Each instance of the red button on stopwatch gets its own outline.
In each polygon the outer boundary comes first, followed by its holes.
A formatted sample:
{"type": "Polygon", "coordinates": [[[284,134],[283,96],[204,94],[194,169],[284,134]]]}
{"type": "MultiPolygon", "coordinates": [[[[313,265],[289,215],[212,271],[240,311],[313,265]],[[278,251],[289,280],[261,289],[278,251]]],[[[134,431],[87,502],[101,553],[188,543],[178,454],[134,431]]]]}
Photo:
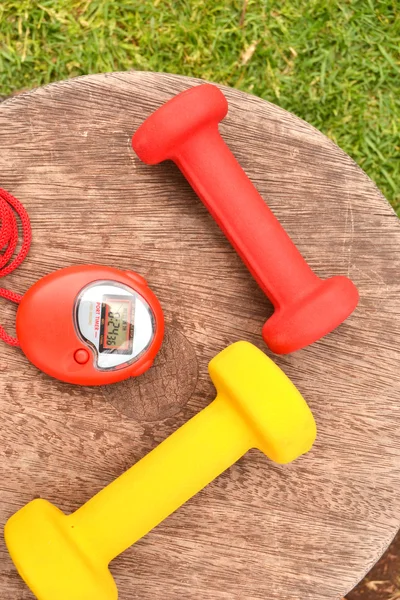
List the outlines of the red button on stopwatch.
{"type": "Polygon", "coordinates": [[[125,272],[109,267],[86,265],[66,268],[50,274],[33,285],[23,297],[17,313],[16,327],[21,349],[32,363],[47,374],[66,382],[83,385],[101,385],[115,382],[139,375],[150,368],[161,345],[164,333],[164,317],[159,301],[141,276],[133,272],[125,272]]]}
{"type": "Polygon", "coordinates": [[[89,352],[85,349],[77,349],[74,355],[75,361],[80,364],[86,364],[88,361],[90,357],[89,352]]]}

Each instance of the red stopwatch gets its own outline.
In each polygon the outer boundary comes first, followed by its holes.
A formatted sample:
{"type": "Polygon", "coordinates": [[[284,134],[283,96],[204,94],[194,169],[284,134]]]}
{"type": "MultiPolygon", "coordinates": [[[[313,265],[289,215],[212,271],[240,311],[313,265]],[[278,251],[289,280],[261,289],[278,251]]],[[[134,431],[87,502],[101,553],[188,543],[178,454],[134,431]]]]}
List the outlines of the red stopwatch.
{"type": "MultiPolygon", "coordinates": [[[[140,375],[150,368],[161,345],[164,333],[164,319],[160,303],[143,278],[134,272],[93,265],[67,267],[41,279],[23,296],[5,288],[0,288],[0,296],[19,305],[16,322],[17,338],[11,336],[0,324],[0,339],[13,346],[20,347],[31,362],[47,374],[65,382],[83,385],[99,385],[112,383],[140,375]]],[[[8,275],[22,263],[29,251],[32,235],[29,217],[21,202],[5,190],[0,188],[0,254],[0,278],[8,275]],[[18,216],[21,224],[22,242],[17,252],[19,234],[18,216]]]]}
{"type": "Polygon", "coordinates": [[[47,374],[65,382],[90,386],[114,383],[141,374],[150,368],[161,345],[164,333],[164,319],[160,303],[143,278],[134,272],[93,265],[67,267],[43,277],[25,293],[18,308],[16,324],[17,335],[21,349],[32,363],[47,374]]]}

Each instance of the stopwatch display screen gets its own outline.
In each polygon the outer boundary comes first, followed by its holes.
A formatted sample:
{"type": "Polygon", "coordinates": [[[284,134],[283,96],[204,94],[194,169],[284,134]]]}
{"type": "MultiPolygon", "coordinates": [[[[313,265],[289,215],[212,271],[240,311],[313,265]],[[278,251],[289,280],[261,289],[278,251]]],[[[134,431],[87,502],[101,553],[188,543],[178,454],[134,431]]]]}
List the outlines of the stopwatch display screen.
{"type": "Polygon", "coordinates": [[[81,339],[95,351],[95,367],[100,370],[110,370],[122,368],[136,361],[144,354],[151,344],[155,335],[155,319],[151,308],[147,302],[136,290],[116,281],[97,281],[88,285],[79,294],[74,307],[75,326],[81,339]]]}
{"type": "Polygon", "coordinates": [[[112,351],[121,354],[130,354],[132,350],[134,330],[134,321],[133,317],[134,305],[133,301],[125,296],[117,295],[103,296],[101,319],[100,339],[99,348],[100,352],[112,351]]]}

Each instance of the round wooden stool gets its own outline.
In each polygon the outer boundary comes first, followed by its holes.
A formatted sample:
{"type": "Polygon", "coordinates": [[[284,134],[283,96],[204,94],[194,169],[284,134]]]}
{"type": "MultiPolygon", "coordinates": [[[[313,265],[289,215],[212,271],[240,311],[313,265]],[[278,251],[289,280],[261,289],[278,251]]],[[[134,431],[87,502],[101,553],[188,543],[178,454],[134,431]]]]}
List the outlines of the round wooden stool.
{"type": "MultiPolygon", "coordinates": [[[[395,214],[375,186],[348,156],[311,126],[276,106],[236,90],[223,88],[231,108],[221,127],[222,136],[316,273],[323,278],[339,273],[351,276],[362,295],[358,309],[342,326],[319,342],[290,356],[273,357],[300,389],[315,414],[319,430],[318,442],[308,455],[287,466],[276,466],[255,450],[110,565],[120,591],[120,599],[163,600],[338,600],[363,577],[390,542],[400,522],[400,225],[395,214]]],[[[179,76],[131,72],[86,77],[54,84],[8,100],[0,106],[0,185],[22,200],[32,217],[33,243],[28,260],[3,284],[21,293],[46,273],[71,264],[95,263],[135,270],[144,275],[164,306],[167,326],[166,341],[153,369],[139,379],[101,389],[76,387],[51,379],[29,364],[20,351],[1,344],[0,379],[2,428],[0,446],[0,523],[35,496],[47,498],[67,513],[73,511],[206,405],[215,395],[207,370],[208,361],[229,343],[245,338],[266,351],[260,328],[273,309],[197,197],[171,162],[151,167],[140,162],[131,149],[131,135],[148,115],[173,95],[200,82],[179,76]]],[[[31,599],[0,541],[0,595],[3,600],[31,599]]],[[[3,302],[1,321],[12,331],[15,309],[3,302]]]]}

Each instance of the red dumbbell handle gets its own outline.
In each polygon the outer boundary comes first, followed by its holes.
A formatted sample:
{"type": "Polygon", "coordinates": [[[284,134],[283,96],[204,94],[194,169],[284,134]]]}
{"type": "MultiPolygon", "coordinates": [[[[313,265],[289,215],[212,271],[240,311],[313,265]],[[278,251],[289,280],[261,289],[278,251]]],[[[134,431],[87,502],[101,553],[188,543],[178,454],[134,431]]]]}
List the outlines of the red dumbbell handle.
{"type": "Polygon", "coordinates": [[[213,124],[191,136],[189,141],[173,152],[172,158],[230,241],[260,286],[276,307],[310,292],[320,281],[310,268],[282,226],[273,214],[219,134],[217,125],[213,124]]]}

